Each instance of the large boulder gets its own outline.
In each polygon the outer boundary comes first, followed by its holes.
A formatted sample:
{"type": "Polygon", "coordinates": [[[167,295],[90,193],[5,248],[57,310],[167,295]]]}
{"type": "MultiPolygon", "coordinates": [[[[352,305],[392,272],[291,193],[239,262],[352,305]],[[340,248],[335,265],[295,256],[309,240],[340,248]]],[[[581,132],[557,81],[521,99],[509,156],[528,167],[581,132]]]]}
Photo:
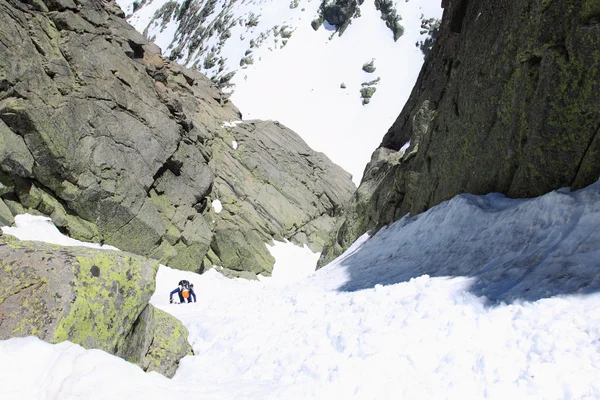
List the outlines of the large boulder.
{"type": "Polygon", "coordinates": [[[350,24],[352,19],[360,16],[360,9],[359,7],[365,0],[323,0],[318,11],[318,18],[311,23],[313,29],[317,30],[321,24],[325,21],[330,25],[335,27],[340,36],[350,24]]]}
{"type": "Polygon", "coordinates": [[[185,328],[178,321],[148,307],[148,302],[154,291],[158,262],[123,252],[99,250],[80,247],[63,247],[35,242],[22,242],[9,235],[2,235],[0,239],[0,339],[33,335],[52,343],[68,340],[88,348],[100,349],[138,363],[142,368],[172,375],[179,359],[190,351],[185,328]]]}
{"type": "Polygon", "coordinates": [[[191,346],[187,340],[188,332],[181,322],[171,315],[149,304],[135,322],[134,327],[125,343],[125,347],[121,348],[117,355],[138,365],[146,371],[155,371],[171,378],[175,373],[179,364],[179,360],[186,356],[193,354],[191,346]]]}
{"type": "Polygon", "coordinates": [[[439,36],[422,69],[411,96],[372,158],[344,222],[340,223],[321,261],[321,265],[337,255],[365,231],[391,222],[408,213],[419,213],[462,192],[478,194],[500,192],[512,197],[533,197],[563,187],[581,188],[596,181],[600,173],[600,4],[599,0],[547,1],[529,0],[510,2],[498,0],[488,1],[458,0],[442,2],[445,8],[439,36]]]}

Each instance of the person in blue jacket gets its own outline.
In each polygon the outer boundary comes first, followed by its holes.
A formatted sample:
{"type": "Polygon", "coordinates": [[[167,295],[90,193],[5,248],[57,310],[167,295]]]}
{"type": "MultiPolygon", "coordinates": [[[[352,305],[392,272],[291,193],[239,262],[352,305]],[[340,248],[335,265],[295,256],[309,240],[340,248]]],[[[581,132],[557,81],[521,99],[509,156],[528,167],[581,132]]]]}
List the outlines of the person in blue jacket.
{"type": "Polygon", "coordinates": [[[182,280],[178,283],[178,287],[171,292],[169,298],[171,303],[173,303],[173,295],[177,293],[180,301],[180,303],[185,303],[185,299],[189,303],[191,303],[193,297],[193,302],[196,302],[196,296],[193,290],[193,284],[186,280],[182,280]]]}

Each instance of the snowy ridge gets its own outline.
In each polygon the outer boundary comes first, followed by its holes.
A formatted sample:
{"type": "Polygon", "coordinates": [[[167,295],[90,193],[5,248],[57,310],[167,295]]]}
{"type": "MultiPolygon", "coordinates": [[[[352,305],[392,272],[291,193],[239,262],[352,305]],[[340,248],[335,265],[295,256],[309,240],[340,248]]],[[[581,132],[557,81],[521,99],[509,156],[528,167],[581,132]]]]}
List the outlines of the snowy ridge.
{"type": "MultiPolygon", "coordinates": [[[[508,399],[597,399],[600,395],[600,273],[598,269],[600,233],[600,182],[578,191],[559,190],[536,199],[514,200],[495,194],[484,196],[462,195],[414,217],[407,216],[370,237],[363,235],[346,253],[328,265],[293,282],[272,279],[259,282],[225,278],[213,270],[201,275],[161,267],[157,276],[157,291],[150,302],[180,319],[188,329],[195,356],[185,357],[171,381],[155,373],[145,374],[141,369],[103,352],[65,343],[51,345],[34,338],[17,338],[0,342],[0,387],[5,399],[75,398],[100,399],[139,396],[147,400],[184,396],[213,399],[508,399]],[[168,303],[168,293],[181,278],[194,282],[198,303],[182,305],[168,303]]],[[[289,266],[280,256],[277,267],[283,275],[289,266]]]]}
{"type": "Polygon", "coordinates": [[[341,36],[326,22],[315,32],[310,23],[319,16],[320,0],[281,1],[277,0],[178,0],[174,1],[154,0],[139,3],[134,13],[132,0],[118,0],[131,24],[159,44],[165,55],[200,71],[232,93],[231,99],[247,119],[276,120],[298,133],[312,149],[324,153],[334,162],[352,174],[357,186],[372,153],[407,101],[423,61],[423,54],[415,44],[426,39],[428,30],[421,27],[424,19],[441,17],[440,0],[395,0],[391,2],[401,18],[404,34],[396,41],[373,0],[365,1],[360,7],[360,17],[354,18],[341,36]],[[379,79],[378,83],[370,85],[375,90],[368,105],[363,105],[361,90],[364,84],[379,79]],[[361,66],[374,59],[375,72],[364,72],[361,66]],[[186,12],[178,21],[178,14],[183,8],[186,12]]]}

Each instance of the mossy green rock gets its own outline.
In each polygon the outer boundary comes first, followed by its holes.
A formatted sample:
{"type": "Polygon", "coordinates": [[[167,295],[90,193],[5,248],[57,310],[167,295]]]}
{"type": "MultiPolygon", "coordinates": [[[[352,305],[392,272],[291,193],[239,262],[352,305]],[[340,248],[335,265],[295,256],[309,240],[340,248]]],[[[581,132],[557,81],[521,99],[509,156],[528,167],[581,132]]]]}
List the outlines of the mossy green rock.
{"type": "Polygon", "coordinates": [[[188,332],[179,320],[167,313],[148,304],[136,321],[133,329],[126,342],[126,346],[120,350],[118,355],[129,361],[141,366],[146,372],[155,371],[172,378],[178,368],[179,360],[188,355],[193,355],[192,349],[187,340],[188,332]]]}
{"type": "Polygon", "coordinates": [[[388,131],[369,165],[354,200],[323,253],[321,264],[331,260],[365,231],[390,223],[409,213],[418,213],[464,192],[479,194],[499,192],[511,197],[534,197],[562,187],[581,188],[596,181],[600,174],[600,0],[527,0],[514,2],[458,0],[442,2],[445,8],[438,38],[422,69],[411,95],[398,118],[388,131]]]}
{"type": "Polygon", "coordinates": [[[255,232],[249,231],[244,232],[238,228],[236,229],[221,229],[217,230],[212,248],[213,252],[217,255],[222,265],[227,266],[226,268],[237,271],[247,271],[256,274],[271,275],[275,261],[268,251],[263,238],[255,232]]]}
{"type": "Polygon", "coordinates": [[[12,132],[4,122],[0,119],[0,168],[8,173],[12,173],[27,177],[32,175],[34,160],[25,143],[22,137],[19,136],[12,132]]]}
{"type": "Polygon", "coordinates": [[[53,343],[68,340],[88,348],[100,349],[116,355],[127,354],[129,358],[133,358],[144,368],[170,373],[179,356],[190,351],[181,344],[170,350],[158,350],[168,343],[177,343],[187,340],[185,329],[159,312],[147,311],[148,315],[142,315],[155,288],[155,277],[159,262],[122,252],[98,250],[79,247],[62,247],[36,242],[25,242],[5,239],[10,235],[0,236],[0,339],[33,335],[53,343]],[[152,346],[138,347],[139,357],[134,357],[132,336],[139,337],[140,317],[148,327],[143,340],[147,342],[156,342],[152,346]],[[155,367],[160,362],[166,363],[163,367],[155,367]],[[164,334],[170,337],[158,337],[164,334]]]}
{"type": "Polygon", "coordinates": [[[376,68],[374,65],[374,60],[371,60],[371,61],[364,64],[363,63],[362,70],[368,73],[372,73],[375,72],[376,68]]]}
{"type": "Polygon", "coordinates": [[[10,226],[14,221],[13,215],[7,205],[1,200],[0,201],[0,226],[10,226]]]}

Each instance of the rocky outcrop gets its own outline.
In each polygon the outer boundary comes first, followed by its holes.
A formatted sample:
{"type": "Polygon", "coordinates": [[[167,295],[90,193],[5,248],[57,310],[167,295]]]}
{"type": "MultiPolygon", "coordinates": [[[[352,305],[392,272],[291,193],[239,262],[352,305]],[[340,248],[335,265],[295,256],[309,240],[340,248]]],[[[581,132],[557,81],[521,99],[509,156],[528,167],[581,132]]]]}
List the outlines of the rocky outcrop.
{"type": "Polygon", "coordinates": [[[88,348],[100,349],[136,362],[146,370],[153,370],[172,376],[180,358],[191,351],[187,342],[187,332],[180,322],[149,307],[148,302],[154,291],[158,262],[125,253],[76,247],[62,247],[34,242],[22,242],[4,234],[0,239],[0,339],[33,335],[49,342],[56,343],[68,340],[88,348]]]}
{"type": "Polygon", "coordinates": [[[408,102],[374,154],[344,222],[338,228],[321,261],[330,260],[366,230],[389,223],[408,213],[419,213],[462,192],[478,194],[500,192],[512,197],[537,196],[561,187],[581,188],[597,180],[600,172],[600,4],[597,0],[555,1],[526,0],[517,2],[456,0],[442,2],[445,8],[439,37],[424,65],[408,102]]]}
{"type": "Polygon", "coordinates": [[[225,135],[211,143],[212,158],[209,164],[216,175],[211,199],[219,200],[223,210],[218,213],[212,208],[210,214],[214,223],[215,234],[206,265],[222,265],[234,271],[248,271],[258,274],[270,274],[275,262],[264,244],[273,238],[280,241],[289,240],[299,245],[306,244],[315,252],[321,251],[336,220],[355,188],[348,174],[322,154],[312,151],[297,134],[276,122],[250,121],[228,127],[225,135]]]}
{"type": "MultiPolygon", "coordinates": [[[[233,243],[227,235],[216,235],[206,204],[212,194],[216,168],[223,170],[214,160],[213,143],[227,134],[222,121],[238,120],[242,116],[207,77],[159,57],[159,49],[124,22],[121,10],[111,1],[91,0],[34,0],[30,1],[0,0],[0,108],[0,223],[9,224],[15,214],[26,212],[48,215],[62,231],[77,239],[113,244],[123,250],[157,259],[171,267],[202,271],[209,249],[224,249],[233,243]]],[[[227,266],[228,258],[222,257],[223,266],[239,268],[238,264],[227,266]]],[[[348,198],[351,190],[347,189],[338,196],[348,198]]],[[[308,222],[301,218],[293,223],[299,226],[308,222]]],[[[311,161],[300,158],[294,160],[305,164],[311,161]]],[[[234,234],[246,236],[242,229],[234,234]]]]}
{"type": "Polygon", "coordinates": [[[335,27],[337,33],[338,31],[341,36],[351,22],[352,18],[356,18],[360,16],[360,10],[359,6],[363,4],[364,0],[335,0],[331,1],[327,0],[323,0],[319,8],[318,18],[312,21],[311,25],[315,31],[326,21],[330,25],[335,27]]]}
{"type": "Polygon", "coordinates": [[[145,371],[155,371],[172,378],[178,368],[179,362],[184,356],[193,354],[192,349],[187,340],[188,332],[181,322],[169,314],[148,304],[136,321],[132,330],[125,343],[125,347],[120,349],[118,355],[125,359],[138,365],[145,371]]]}

